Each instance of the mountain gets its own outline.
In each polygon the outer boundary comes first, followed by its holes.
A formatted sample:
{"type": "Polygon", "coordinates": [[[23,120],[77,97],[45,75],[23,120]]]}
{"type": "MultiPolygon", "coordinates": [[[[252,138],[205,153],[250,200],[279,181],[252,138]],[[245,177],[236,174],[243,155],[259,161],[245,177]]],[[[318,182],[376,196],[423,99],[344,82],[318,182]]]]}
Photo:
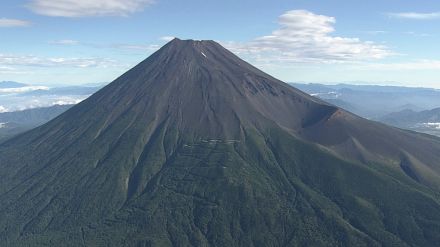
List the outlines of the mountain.
{"type": "Polygon", "coordinates": [[[41,108],[29,109],[21,111],[11,112],[0,113],[0,122],[11,122],[20,123],[26,125],[39,125],[47,122],[68,109],[72,107],[72,105],[53,105],[55,106],[41,108]]]}
{"type": "Polygon", "coordinates": [[[440,136],[440,108],[435,108],[435,109],[423,111],[415,111],[407,109],[405,110],[389,114],[377,120],[385,123],[402,128],[410,129],[412,130],[426,133],[440,136]]]}
{"type": "Polygon", "coordinates": [[[51,120],[71,107],[73,105],[56,105],[50,107],[30,109],[21,111],[0,113],[0,142],[8,138],[31,129],[43,124],[51,120]]]}
{"type": "Polygon", "coordinates": [[[431,123],[440,122],[440,108],[435,108],[435,109],[417,112],[412,110],[405,110],[389,114],[380,120],[393,125],[404,127],[422,123],[431,123]]]}
{"type": "Polygon", "coordinates": [[[416,111],[422,111],[440,107],[440,90],[436,89],[392,86],[358,85],[343,84],[329,85],[318,84],[314,83],[310,84],[292,83],[293,86],[316,97],[318,97],[328,102],[333,103],[358,115],[371,119],[379,119],[391,113],[409,109],[416,111]]]}
{"type": "Polygon", "coordinates": [[[17,88],[29,86],[26,84],[10,81],[3,81],[1,82],[0,83],[0,89],[3,88],[17,88]]]}
{"type": "Polygon", "coordinates": [[[46,124],[0,144],[0,241],[7,246],[437,246],[440,241],[440,139],[402,130],[366,120],[304,93],[266,74],[242,60],[215,42],[174,39],[148,58],[93,95],[46,124]]]}

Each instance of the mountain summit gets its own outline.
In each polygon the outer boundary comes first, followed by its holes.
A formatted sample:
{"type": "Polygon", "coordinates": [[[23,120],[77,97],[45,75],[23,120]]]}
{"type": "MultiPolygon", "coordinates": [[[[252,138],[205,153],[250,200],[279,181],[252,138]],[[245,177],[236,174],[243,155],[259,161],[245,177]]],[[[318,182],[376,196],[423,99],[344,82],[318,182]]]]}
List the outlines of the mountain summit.
{"type": "Polygon", "coordinates": [[[18,136],[0,145],[0,241],[6,246],[281,246],[436,246],[440,241],[440,139],[429,136],[401,130],[366,120],[306,94],[266,74],[242,60],[215,42],[174,39],[141,63],[92,96],[45,125],[18,136]]]}

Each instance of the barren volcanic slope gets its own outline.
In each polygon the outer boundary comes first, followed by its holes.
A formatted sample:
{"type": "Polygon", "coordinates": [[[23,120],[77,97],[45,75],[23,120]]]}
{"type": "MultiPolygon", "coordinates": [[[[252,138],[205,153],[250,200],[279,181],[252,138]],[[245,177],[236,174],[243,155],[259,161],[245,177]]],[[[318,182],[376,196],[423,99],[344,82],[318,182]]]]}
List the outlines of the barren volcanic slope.
{"type": "Polygon", "coordinates": [[[307,95],[249,65],[213,41],[184,41],[175,39],[109,85],[78,105],[46,124],[0,145],[0,241],[2,246],[437,246],[440,241],[440,140],[429,136],[403,131],[365,120],[307,95]]]}

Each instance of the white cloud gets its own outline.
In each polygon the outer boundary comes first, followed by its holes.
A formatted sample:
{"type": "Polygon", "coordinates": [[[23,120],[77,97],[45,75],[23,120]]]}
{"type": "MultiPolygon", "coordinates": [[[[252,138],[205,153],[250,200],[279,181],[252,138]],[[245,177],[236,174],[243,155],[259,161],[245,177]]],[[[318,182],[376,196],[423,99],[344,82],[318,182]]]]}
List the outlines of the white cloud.
{"type": "Polygon", "coordinates": [[[31,72],[22,70],[12,67],[8,66],[1,66],[0,64],[0,75],[19,75],[28,74],[31,72]]]}
{"type": "Polygon", "coordinates": [[[429,122],[427,123],[423,123],[424,126],[425,124],[425,126],[437,129],[440,129],[440,123],[436,122],[429,122]]]}
{"type": "Polygon", "coordinates": [[[85,95],[79,96],[73,95],[67,96],[51,95],[53,96],[45,97],[37,97],[33,98],[25,99],[17,104],[11,107],[8,111],[19,111],[23,110],[43,107],[47,107],[55,105],[64,105],[77,104],[89,97],[89,95],[83,96],[85,95]]]}
{"type": "Polygon", "coordinates": [[[75,40],[66,39],[64,40],[49,41],[50,44],[59,45],[64,45],[68,46],[79,45],[87,47],[95,48],[100,49],[109,49],[107,48],[113,49],[128,50],[149,51],[154,51],[160,48],[160,46],[159,45],[151,44],[131,44],[127,43],[127,44],[122,43],[116,44],[104,44],[92,43],[82,42],[75,40]]]}
{"type": "Polygon", "coordinates": [[[15,94],[17,95],[6,95],[0,99],[2,100],[0,107],[0,112],[10,112],[43,107],[47,107],[55,105],[65,105],[76,104],[84,100],[90,96],[88,95],[67,95],[63,96],[59,95],[50,95],[34,96],[15,94]]]}
{"type": "Polygon", "coordinates": [[[45,86],[24,86],[26,87],[12,88],[0,88],[0,94],[9,94],[22,93],[34,91],[39,90],[49,90],[49,88],[45,86]]]}
{"type": "Polygon", "coordinates": [[[52,102],[52,105],[68,105],[77,104],[86,99],[87,97],[78,98],[78,99],[66,97],[61,99],[60,99],[54,102],[52,102]]]}
{"type": "Polygon", "coordinates": [[[80,44],[80,42],[76,40],[72,40],[66,39],[64,40],[60,40],[52,41],[48,42],[51,44],[60,45],[76,45],[80,44]]]}
{"type": "Polygon", "coordinates": [[[112,48],[127,50],[131,50],[148,51],[154,51],[160,48],[160,46],[158,45],[153,45],[135,44],[114,44],[109,46],[112,48]]]}
{"type": "Polygon", "coordinates": [[[388,13],[387,15],[392,18],[408,19],[419,20],[426,20],[439,19],[440,17],[440,12],[426,13],[408,12],[403,12],[399,13],[388,13]]]}
{"type": "Polygon", "coordinates": [[[375,35],[387,34],[388,33],[387,31],[379,30],[373,30],[369,31],[365,31],[366,34],[375,35]]]}
{"type": "Polygon", "coordinates": [[[15,69],[11,67],[7,66],[0,66],[0,73],[5,72],[11,72],[15,71],[15,69]]]}
{"type": "Polygon", "coordinates": [[[0,28],[3,27],[26,27],[31,25],[31,23],[27,21],[15,19],[1,18],[0,19],[0,28]]]}
{"type": "Polygon", "coordinates": [[[353,68],[359,69],[366,70],[373,70],[396,71],[403,71],[426,70],[440,70],[440,60],[416,60],[416,61],[396,63],[381,63],[361,64],[357,65],[353,68]]]}
{"type": "Polygon", "coordinates": [[[409,35],[417,37],[432,37],[433,35],[425,33],[419,33],[411,31],[405,31],[407,32],[403,32],[403,34],[409,35]]]}
{"type": "Polygon", "coordinates": [[[0,54],[0,67],[4,67],[7,68],[11,66],[27,66],[50,67],[56,67],[62,66],[83,68],[94,67],[108,67],[117,66],[116,61],[111,59],[101,58],[71,58],[55,57],[51,58],[43,57],[39,57],[31,55],[14,55],[0,54]]]}
{"type": "Polygon", "coordinates": [[[153,0],[55,0],[32,0],[28,7],[34,12],[40,15],[62,17],[77,17],[100,16],[127,16],[130,14],[141,11],[147,6],[153,3],[153,0]]]}
{"type": "Polygon", "coordinates": [[[160,40],[169,42],[170,41],[174,39],[176,37],[172,36],[162,36],[164,37],[160,37],[160,40]]]}
{"type": "Polygon", "coordinates": [[[330,35],[335,31],[334,25],[336,21],[334,17],[320,15],[304,10],[293,10],[285,13],[279,17],[279,28],[275,30],[269,35],[263,36],[247,43],[223,43],[226,47],[237,53],[249,55],[254,60],[258,63],[267,63],[280,62],[284,63],[293,62],[335,63],[373,59],[380,59],[388,56],[392,54],[385,46],[366,41],[362,41],[357,38],[351,38],[335,36],[330,35]]]}

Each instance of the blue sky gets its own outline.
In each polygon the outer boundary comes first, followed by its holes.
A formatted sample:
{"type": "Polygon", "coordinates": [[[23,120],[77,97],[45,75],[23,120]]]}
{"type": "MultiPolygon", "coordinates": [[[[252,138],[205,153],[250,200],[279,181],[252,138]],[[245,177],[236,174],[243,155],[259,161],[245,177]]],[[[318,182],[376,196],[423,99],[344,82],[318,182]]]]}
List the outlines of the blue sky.
{"type": "Polygon", "coordinates": [[[234,0],[213,1],[201,0],[185,1],[165,0],[2,0],[0,6],[0,81],[7,80],[49,85],[99,83],[111,81],[155,51],[172,37],[215,40],[261,69],[287,82],[320,82],[324,83],[353,82],[364,84],[380,84],[434,87],[440,88],[440,6],[440,2],[432,0],[409,1],[403,0],[378,0],[364,1],[342,0],[296,0],[284,1],[234,0]]]}

